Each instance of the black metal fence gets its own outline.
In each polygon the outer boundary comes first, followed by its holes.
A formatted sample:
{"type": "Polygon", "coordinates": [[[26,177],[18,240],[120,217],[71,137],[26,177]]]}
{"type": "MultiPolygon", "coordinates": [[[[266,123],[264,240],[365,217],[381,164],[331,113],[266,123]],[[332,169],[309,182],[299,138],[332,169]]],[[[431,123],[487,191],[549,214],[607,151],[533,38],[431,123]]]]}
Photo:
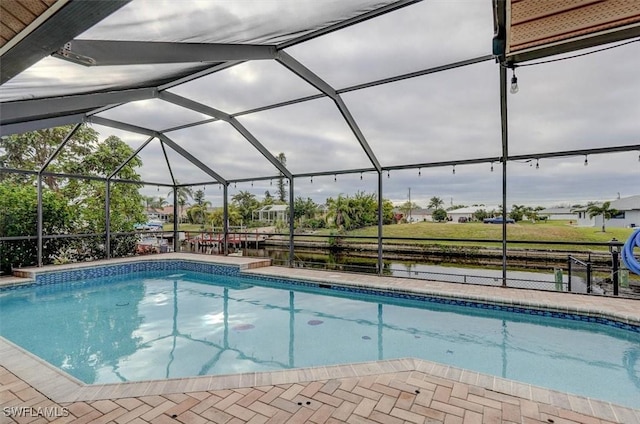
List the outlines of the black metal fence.
{"type": "Polygon", "coordinates": [[[578,259],[570,255],[569,255],[567,260],[568,274],[568,291],[571,292],[576,289],[574,280],[575,281],[576,277],[581,278],[584,282],[586,286],[586,293],[592,293],[593,289],[592,284],[592,264],[589,262],[585,262],[578,259]]]}
{"type": "MultiPolygon", "coordinates": [[[[610,253],[603,249],[608,243],[550,242],[546,241],[516,242],[507,241],[510,247],[507,252],[508,269],[504,275],[501,268],[502,254],[498,240],[468,239],[388,238],[382,237],[382,263],[378,262],[377,237],[366,236],[348,237],[336,235],[296,234],[293,260],[290,255],[288,233],[260,233],[253,231],[236,231],[227,235],[227,253],[269,258],[277,265],[362,273],[446,282],[494,286],[503,286],[543,290],[590,293],[604,293],[594,283],[594,270],[603,275],[611,271],[610,253]],[[554,245],[545,249],[539,246],[554,245]],[[566,265],[567,273],[562,270],[566,265]]],[[[109,245],[105,241],[105,235],[93,234],[45,235],[43,241],[43,265],[61,263],[91,261],[105,258],[157,254],[173,251],[175,245],[179,251],[203,254],[225,254],[222,235],[209,232],[179,232],[179,239],[174,245],[173,232],[155,231],[136,231],[125,233],[112,233],[109,245]]],[[[36,266],[37,236],[0,238],[0,253],[17,250],[21,252],[20,267],[36,266]]]]}

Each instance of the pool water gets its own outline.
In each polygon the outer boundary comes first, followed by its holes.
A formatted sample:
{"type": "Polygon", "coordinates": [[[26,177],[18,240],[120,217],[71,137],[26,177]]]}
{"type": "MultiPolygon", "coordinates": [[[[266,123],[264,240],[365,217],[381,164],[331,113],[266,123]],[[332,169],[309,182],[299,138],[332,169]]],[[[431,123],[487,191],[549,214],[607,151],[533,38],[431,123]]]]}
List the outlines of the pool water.
{"type": "Polygon", "coordinates": [[[137,273],[127,277],[114,277],[14,289],[0,293],[0,335],[24,348],[86,383],[104,383],[271,370],[409,357],[421,358],[558,390],[601,399],[636,408],[640,407],[640,333],[603,324],[428,302],[331,291],[322,289],[265,282],[249,277],[225,277],[187,271],[137,273]]]}

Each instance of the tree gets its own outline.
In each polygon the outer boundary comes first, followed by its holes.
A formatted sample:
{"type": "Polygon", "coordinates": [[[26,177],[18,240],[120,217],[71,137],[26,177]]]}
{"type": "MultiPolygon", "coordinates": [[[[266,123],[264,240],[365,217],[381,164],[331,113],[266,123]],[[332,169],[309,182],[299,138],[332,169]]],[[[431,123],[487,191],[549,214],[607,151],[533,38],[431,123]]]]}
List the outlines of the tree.
{"type": "Polygon", "coordinates": [[[619,214],[618,210],[610,208],[611,204],[611,201],[606,201],[600,206],[593,204],[588,207],[586,211],[591,219],[597,216],[602,216],[602,233],[606,232],[605,223],[606,225],[606,220],[610,219],[614,216],[619,214]]]}
{"type": "MultiPolygon", "coordinates": [[[[378,221],[378,203],[376,194],[368,194],[364,192],[358,192],[352,197],[340,194],[336,199],[330,198],[326,200],[327,209],[327,213],[326,217],[328,225],[333,226],[342,231],[347,231],[368,226],[377,225],[378,221]]],[[[383,223],[391,223],[393,219],[393,204],[389,201],[383,200],[383,223]]]]}
{"type": "Polygon", "coordinates": [[[237,208],[240,214],[242,221],[246,224],[252,221],[252,217],[253,211],[259,208],[259,203],[257,200],[255,195],[247,191],[241,191],[236,194],[232,196],[232,202],[237,208]]]}
{"type": "Polygon", "coordinates": [[[274,201],[274,199],[269,190],[266,190],[264,194],[264,198],[261,204],[264,206],[273,205],[274,201]]]}
{"type": "Polygon", "coordinates": [[[431,198],[429,203],[427,207],[430,209],[434,209],[435,210],[443,208],[444,204],[444,201],[439,197],[435,196],[431,198]]]}
{"type": "MultiPolygon", "coordinates": [[[[287,195],[288,193],[284,181],[284,174],[280,173],[278,179],[277,186],[278,200],[283,203],[287,203],[287,195]]],[[[278,161],[284,166],[286,166],[286,155],[282,152],[277,155],[278,161]]]]}
{"type": "MultiPolygon", "coordinates": [[[[45,192],[50,191],[60,196],[71,210],[70,225],[45,231],[46,234],[93,233],[99,236],[91,238],[68,239],[76,252],[71,260],[97,259],[104,256],[105,241],[102,235],[106,230],[106,219],[105,208],[107,185],[105,181],[85,178],[44,176],[45,192]]],[[[108,176],[119,169],[114,178],[132,181],[141,180],[135,169],[143,164],[136,156],[124,166],[120,167],[135,151],[116,136],[111,136],[99,143],[97,131],[82,125],[51,163],[47,170],[77,175],[108,176]]],[[[69,132],[72,127],[62,127],[0,138],[1,162],[7,167],[41,169],[69,132]]],[[[139,192],[140,184],[110,182],[109,186],[110,204],[110,230],[115,233],[132,231],[135,224],[145,219],[143,199],[139,192]]],[[[117,256],[134,253],[135,236],[119,236],[112,239],[112,253],[117,256]]],[[[25,174],[11,174],[3,173],[2,178],[5,183],[16,183],[32,187],[36,176],[25,174]]],[[[46,253],[43,261],[50,264],[52,260],[52,254],[46,253]]],[[[56,246],[55,242],[48,240],[47,245],[56,246]]]]}
{"type": "Polygon", "coordinates": [[[439,222],[447,221],[448,215],[446,210],[442,208],[438,208],[432,213],[432,217],[434,221],[439,222]]]}
{"type": "MultiPolygon", "coordinates": [[[[228,207],[228,217],[229,225],[236,226],[242,224],[242,218],[240,213],[236,205],[230,204],[228,207]]],[[[209,219],[214,227],[223,227],[224,221],[224,217],[223,208],[217,208],[209,214],[209,219]]]]}
{"type": "Polygon", "coordinates": [[[517,222],[522,220],[526,210],[527,210],[525,206],[523,205],[519,205],[513,204],[512,207],[511,211],[509,212],[508,217],[513,219],[513,220],[517,222]]]}
{"type": "Polygon", "coordinates": [[[207,214],[207,208],[211,206],[211,202],[205,200],[205,195],[204,190],[197,190],[194,195],[193,198],[196,204],[189,209],[187,214],[191,223],[200,223],[203,229],[205,222],[205,218],[207,214]]]}
{"type": "Polygon", "coordinates": [[[399,208],[406,220],[409,221],[409,220],[411,216],[411,211],[414,209],[420,208],[419,207],[416,203],[408,201],[405,202],[399,206],[399,208]]]}
{"type": "MultiPolygon", "coordinates": [[[[182,186],[177,187],[177,199],[174,199],[174,209],[177,213],[174,218],[178,220],[178,223],[180,223],[182,219],[182,211],[187,202],[189,198],[193,198],[193,191],[192,187],[182,186]]],[[[173,189],[171,189],[167,196],[173,196],[173,189]]],[[[179,185],[179,181],[175,179],[175,184],[179,185]]]]}
{"type": "MultiPolygon", "coordinates": [[[[69,125],[60,127],[39,130],[6,136],[0,138],[0,152],[4,151],[0,156],[0,167],[12,168],[26,170],[40,170],[61,144],[73,127],[69,125]]],[[[95,150],[98,140],[98,134],[94,129],[82,124],[60,151],[57,156],[47,168],[47,171],[62,173],[77,173],[79,165],[88,154],[95,150]]],[[[23,184],[30,184],[35,180],[35,176],[27,174],[4,174],[0,175],[0,181],[8,179],[23,184]]],[[[43,178],[44,184],[52,190],[59,191],[59,178],[49,175],[43,178]]]]}
{"type": "Polygon", "coordinates": [[[168,203],[166,199],[167,198],[165,198],[161,196],[155,197],[151,196],[151,200],[148,204],[149,208],[153,210],[154,211],[163,210],[164,208],[168,203]]]}
{"type": "Polygon", "coordinates": [[[304,219],[313,219],[316,214],[318,209],[318,205],[310,198],[304,199],[300,196],[295,199],[294,204],[294,220],[298,220],[301,224],[304,219]]]}
{"type": "Polygon", "coordinates": [[[539,212],[545,209],[545,208],[541,206],[536,206],[538,207],[526,207],[524,210],[524,214],[527,219],[530,220],[534,222],[540,220],[539,212]]]}
{"type": "Polygon", "coordinates": [[[479,209],[475,211],[473,215],[474,219],[481,222],[485,219],[490,217],[490,214],[484,209],[479,209]]]}
{"type": "MultiPolygon", "coordinates": [[[[33,236],[37,235],[37,189],[31,185],[24,185],[9,181],[0,182],[0,218],[0,237],[8,237],[33,236]]],[[[71,232],[75,223],[74,209],[69,206],[66,198],[60,193],[44,188],[42,202],[43,208],[43,234],[67,234],[71,232]]],[[[37,253],[36,240],[18,240],[7,242],[0,242],[0,271],[10,274],[12,268],[37,265],[37,253]]],[[[71,239],[52,239],[43,244],[43,262],[50,265],[55,259],[57,254],[66,247],[71,239]]]]}
{"type": "Polygon", "coordinates": [[[331,224],[340,230],[348,230],[351,226],[351,212],[348,198],[340,194],[336,199],[328,198],[326,202],[327,208],[327,220],[329,224],[331,224]]]}

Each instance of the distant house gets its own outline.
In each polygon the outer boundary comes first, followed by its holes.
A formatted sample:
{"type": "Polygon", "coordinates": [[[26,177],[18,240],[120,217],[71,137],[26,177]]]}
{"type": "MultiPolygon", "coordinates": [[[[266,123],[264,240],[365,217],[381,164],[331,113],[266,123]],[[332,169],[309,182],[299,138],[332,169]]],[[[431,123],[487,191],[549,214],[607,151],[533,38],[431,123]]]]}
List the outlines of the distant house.
{"type": "Polygon", "coordinates": [[[410,217],[406,220],[409,222],[417,222],[432,221],[432,215],[434,210],[429,208],[416,208],[411,210],[410,217]]]}
{"type": "MultiPolygon", "coordinates": [[[[605,222],[605,227],[616,227],[620,228],[631,227],[640,227],[640,195],[637,195],[611,201],[610,208],[619,211],[618,214],[605,222]]],[[[578,215],[578,225],[583,226],[590,226],[601,227],[603,216],[597,216],[590,218],[586,207],[575,210],[578,215]]]]}
{"type": "MultiPolygon", "coordinates": [[[[616,227],[620,228],[633,227],[640,227],[640,195],[637,195],[611,201],[610,208],[619,211],[618,214],[605,222],[607,227],[616,227]]],[[[602,226],[602,216],[595,217],[595,226],[602,226]]]]}
{"type": "Polygon", "coordinates": [[[288,222],[288,205],[268,205],[252,212],[252,217],[254,221],[260,221],[269,223],[282,222],[288,222]]]}
{"type": "Polygon", "coordinates": [[[494,207],[478,206],[472,206],[470,207],[465,207],[449,210],[447,212],[448,217],[450,221],[457,222],[462,218],[469,220],[474,220],[476,212],[480,210],[484,210],[488,212],[498,209],[494,207]]]}
{"type": "Polygon", "coordinates": [[[167,222],[172,220],[174,213],[174,209],[173,205],[169,205],[162,208],[152,208],[150,207],[146,209],[147,220],[158,220],[163,222],[167,222]]]}
{"type": "Polygon", "coordinates": [[[434,210],[432,209],[419,208],[415,208],[411,209],[410,213],[405,216],[405,212],[397,207],[393,209],[394,217],[395,221],[400,221],[404,219],[408,222],[418,222],[433,221],[432,215],[434,210]]]}
{"type": "Polygon", "coordinates": [[[552,208],[547,208],[540,211],[538,213],[539,216],[546,216],[548,220],[556,220],[573,221],[577,223],[579,219],[579,215],[577,211],[567,207],[556,207],[552,208]]]}

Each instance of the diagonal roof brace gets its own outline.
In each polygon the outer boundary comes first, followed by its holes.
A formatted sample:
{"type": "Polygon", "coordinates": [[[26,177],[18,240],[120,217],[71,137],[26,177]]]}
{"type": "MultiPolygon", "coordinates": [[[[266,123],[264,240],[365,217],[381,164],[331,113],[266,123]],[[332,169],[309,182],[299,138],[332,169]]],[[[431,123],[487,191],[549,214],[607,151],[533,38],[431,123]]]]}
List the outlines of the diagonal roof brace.
{"type": "Polygon", "coordinates": [[[224,121],[231,125],[255,148],[274,166],[286,177],[289,179],[293,178],[292,173],[274,156],[261,144],[254,135],[236,119],[230,115],[219,110],[167,91],[161,91],[158,96],[161,99],[188,109],[196,111],[224,121]]]}
{"type": "Polygon", "coordinates": [[[114,128],[135,133],[142,134],[152,137],[158,134],[154,130],[118,121],[106,118],[96,116],[92,116],[87,118],[87,122],[95,124],[114,128]]]}
{"type": "Polygon", "coordinates": [[[334,88],[322,79],[291,56],[283,51],[279,51],[276,59],[284,66],[332,99],[334,102],[371,162],[378,172],[381,172],[381,166],[373,151],[366,140],[358,125],[340,96],[334,88]]]}
{"type": "Polygon", "coordinates": [[[321,78],[284,51],[278,51],[276,58],[277,61],[304,80],[326,95],[334,99],[337,94],[335,89],[321,78]]]}
{"type": "Polygon", "coordinates": [[[198,168],[213,178],[218,182],[224,185],[228,185],[228,181],[215,172],[194,156],[185,149],[169,138],[165,135],[157,132],[157,137],[163,142],[198,168]]]}
{"type": "Polygon", "coordinates": [[[180,63],[207,62],[221,62],[243,60],[262,60],[275,58],[276,52],[276,47],[272,45],[196,43],[170,42],[96,40],[77,39],[68,42],[52,56],[86,66],[105,66],[180,63]]]}

